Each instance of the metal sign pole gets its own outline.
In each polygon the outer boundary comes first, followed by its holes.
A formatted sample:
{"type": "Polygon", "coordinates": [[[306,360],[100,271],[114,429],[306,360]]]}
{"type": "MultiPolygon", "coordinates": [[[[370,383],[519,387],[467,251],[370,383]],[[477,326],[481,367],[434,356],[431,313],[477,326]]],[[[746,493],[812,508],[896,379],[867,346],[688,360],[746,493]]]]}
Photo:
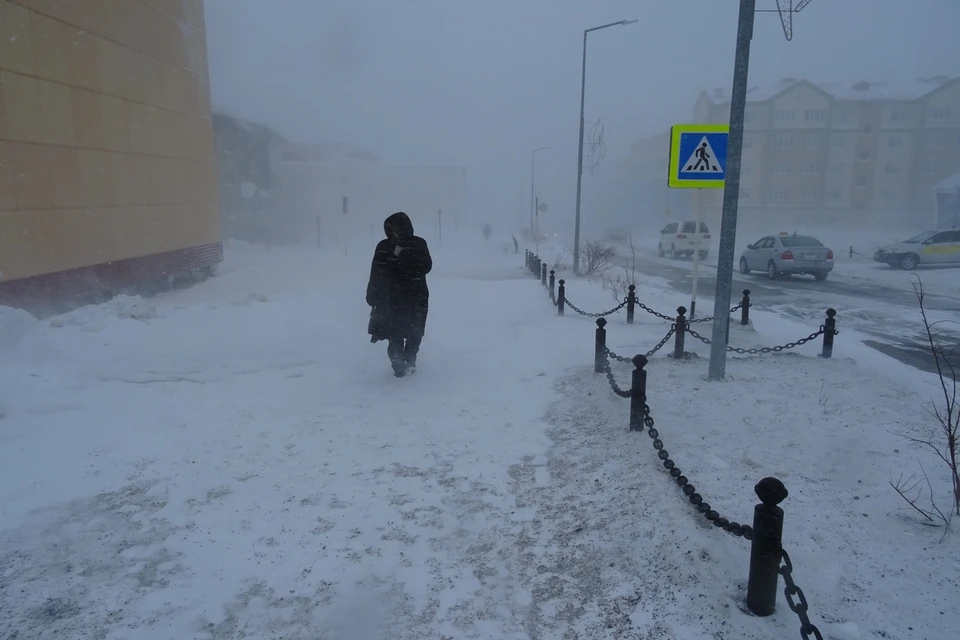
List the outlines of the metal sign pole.
{"type": "Polygon", "coordinates": [[[737,221],[743,135],[750,52],[756,5],[756,0],[741,0],[740,5],[732,91],[724,194],[718,256],[713,328],[708,379],[719,380],[724,378],[726,361],[726,337],[729,321],[737,221]]]}
{"type": "Polygon", "coordinates": [[[321,248],[321,217],[316,215],[317,237],[317,246],[319,251],[321,248]]]}
{"type": "Polygon", "coordinates": [[[695,316],[696,301],[698,291],[700,252],[701,229],[703,214],[703,189],[697,189],[697,198],[694,258],[693,278],[691,300],[688,317],[692,320],[695,316]]]}

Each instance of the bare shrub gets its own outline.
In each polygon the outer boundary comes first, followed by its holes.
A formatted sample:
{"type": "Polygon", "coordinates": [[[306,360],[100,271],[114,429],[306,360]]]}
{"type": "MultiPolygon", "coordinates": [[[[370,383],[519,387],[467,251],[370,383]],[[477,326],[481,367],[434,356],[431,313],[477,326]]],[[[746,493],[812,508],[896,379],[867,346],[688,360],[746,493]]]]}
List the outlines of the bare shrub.
{"type": "Polygon", "coordinates": [[[936,504],[935,493],[927,473],[920,463],[920,470],[929,499],[921,506],[924,489],[915,473],[904,481],[902,474],[896,482],[891,478],[890,485],[903,499],[929,523],[940,521],[948,528],[953,515],[960,515],[960,441],[960,401],[958,397],[957,373],[951,359],[959,344],[948,350],[935,333],[936,322],[930,323],[924,305],[924,289],[919,277],[915,276],[913,284],[922,318],[929,350],[934,359],[943,398],[941,403],[932,399],[927,411],[937,424],[928,438],[903,437],[914,443],[923,445],[928,448],[948,467],[951,478],[952,506],[944,513],[936,504]]]}
{"type": "Polygon", "coordinates": [[[572,253],[571,249],[568,247],[564,247],[556,256],[552,269],[559,273],[565,272],[570,268],[572,253]]]}
{"type": "Polygon", "coordinates": [[[624,300],[627,296],[630,285],[636,285],[638,280],[638,275],[636,269],[636,262],[637,246],[632,236],[632,232],[628,232],[628,240],[627,245],[631,253],[631,262],[629,268],[624,267],[623,272],[612,277],[604,273],[602,276],[602,284],[604,289],[610,292],[613,297],[618,303],[624,300]]]}
{"type": "Polygon", "coordinates": [[[599,241],[591,241],[586,244],[580,263],[580,276],[588,277],[602,274],[610,267],[612,262],[616,256],[616,248],[599,241]]]}

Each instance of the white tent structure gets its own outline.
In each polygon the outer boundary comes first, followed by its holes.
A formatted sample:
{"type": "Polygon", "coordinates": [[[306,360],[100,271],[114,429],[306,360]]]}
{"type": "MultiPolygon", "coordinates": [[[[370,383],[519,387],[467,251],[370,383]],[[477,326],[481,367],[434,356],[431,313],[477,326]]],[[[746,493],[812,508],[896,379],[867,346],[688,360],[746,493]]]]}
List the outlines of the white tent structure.
{"type": "Polygon", "coordinates": [[[936,216],[937,228],[942,229],[960,228],[960,172],[935,185],[933,190],[936,203],[936,216]]]}

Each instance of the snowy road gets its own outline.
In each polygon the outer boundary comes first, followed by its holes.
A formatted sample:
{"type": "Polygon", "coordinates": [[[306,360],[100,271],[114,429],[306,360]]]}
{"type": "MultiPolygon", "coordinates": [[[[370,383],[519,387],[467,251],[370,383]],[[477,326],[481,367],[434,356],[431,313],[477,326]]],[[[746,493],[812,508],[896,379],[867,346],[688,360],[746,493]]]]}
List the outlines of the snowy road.
{"type": "MultiPolygon", "coordinates": [[[[751,290],[754,308],[768,310],[812,325],[821,324],[826,308],[838,309],[840,327],[852,327],[875,338],[871,346],[913,367],[930,372],[934,370],[911,280],[911,274],[873,263],[839,261],[828,280],[820,283],[808,276],[797,276],[771,281],[763,274],[734,274],[734,301],[738,300],[743,289],[751,290]]],[[[926,307],[932,321],[941,321],[937,329],[946,341],[960,342],[960,268],[920,270],[918,274],[924,283],[926,307]]],[[[688,260],[673,260],[645,252],[637,254],[637,272],[664,278],[675,290],[689,294],[692,290],[692,263],[688,260]]],[[[702,298],[697,305],[699,315],[712,315],[712,293],[715,288],[716,258],[712,257],[701,267],[699,289],[702,298]]],[[[960,370],[960,351],[953,352],[953,363],[960,370]]],[[[627,266],[631,261],[621,256],[620,265],[627,266]]]]}
{"type": "MultiPolygon", "coordinates": [[[[780,597],[775,616],[756,619],[743,609],[749,545],[712,527],[693,510],[660,464],[646,434],[628,432],[627,406],[592,369],[594,323],[575,316],[557,318],[538,284],[491,244],[436,249],[427,338],[416,377],[393,379],[382,346],[368,344],[363,290],[368,264],[330,252],[233,250],[219,278],[154,300],[122,299],[41,322],[0,308],[0,629],[4,640],[280,640],[607,640],[699,640],[706,637],[757,640],[798,637],[798,622],[780,597]]],[[[829,639],[946,638],[956,630],[957,540],[904,514],[886,481],[928,453],[897,434],[924,435],[929,428],[922,406],[930,391],[881,374],[892,361],[852,341],[839,342],[834,360],[815,359],[816,344],[789,355],[729,360],[727,381],[706,384],[702,359],[676,363],[659,355],[649,365],[648,394],[657,426],[669,452],[714,508],[730,519],[748,522],[756,500],[750,489],[763,476],[779,476],[790,489],[784,538],[818,625],[829,639]]],[[[665,332],[664,323],[648,317],[627,326],[619,316],[608,326],[610,349],[627,355],[650,348],[665,332]]],[[[737,329],[739,345],[767,343],[804,328],[757,309],[757,330],[737,329]]],[[[608,293],[577,282],[577,300],[592,309],[608,303],[608,293]]],[[[676,292],[645,289],[658,306],[676,304],[676,292]]],[[[630,367],[614,364],[615,379],[626,386],[630,367]]],[[[928,465],[934,487],[945,484],[940,468],[928,465]]]]}

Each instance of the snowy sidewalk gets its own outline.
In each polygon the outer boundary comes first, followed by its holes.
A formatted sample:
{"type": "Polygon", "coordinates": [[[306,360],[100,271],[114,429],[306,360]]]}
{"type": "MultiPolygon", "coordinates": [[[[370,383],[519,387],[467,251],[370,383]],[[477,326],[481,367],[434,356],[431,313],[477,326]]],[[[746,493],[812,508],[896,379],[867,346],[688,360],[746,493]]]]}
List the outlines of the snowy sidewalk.
{"type": "MultiPolygon", "coordinates": [[[[366,335],[366,260],[298,251],[234,251],[218,279],[150,301],[123,299],[38,324],[6,309],[0,407],[0,628],[24,638],[189,639],[278,638],[307,640],[625,638],[796,637],[798,622],[782,601],[773,619],[755,619],[741,612],[749,547],[698,519],[657,461],[646,434],[627,433],[627,407],[592,370],[592,320],[554,317],[543,290],[521,269],[522,256],[500,255],[484,247],[436,253],[428,333],[415,377],[395,380],[381,345],[371,345],[366,335]]],[[[949,578],[933,572],[955,563],[955,542],[887,514],[898,506],[884,487],[895,447],[911,448],[890,433],[917,419],[920,398],[890,381],[871,377],[849,360],[784,357],[731,361],[726,383],[706,384],[700,363],[651,362],[650,404],[667,449],[714,507],[728,518],[748,523],[755,499],[749,489],[764,475],[781,477],[790,490],[785,538],[817,621],[837,639],[870,638],[884,628],[894,637],[946,637],[955,626],[949,578]],[[818,405],[817,394],[823,384],[832,392],[818,405]]],[[[609,347],[625,356],[655,345],[669,325],[640,315],[632,328],[615,319],[609,328],[609,347]]],[[[577,282],[577,303],[594,310],[611,306],[608,295],[577,282]]],[[[670,293],[647,291],[648,298],[669,309],[670,293]]],[[[617,379],[626,386],[630,368],[616,366],[617,379]]]]}

